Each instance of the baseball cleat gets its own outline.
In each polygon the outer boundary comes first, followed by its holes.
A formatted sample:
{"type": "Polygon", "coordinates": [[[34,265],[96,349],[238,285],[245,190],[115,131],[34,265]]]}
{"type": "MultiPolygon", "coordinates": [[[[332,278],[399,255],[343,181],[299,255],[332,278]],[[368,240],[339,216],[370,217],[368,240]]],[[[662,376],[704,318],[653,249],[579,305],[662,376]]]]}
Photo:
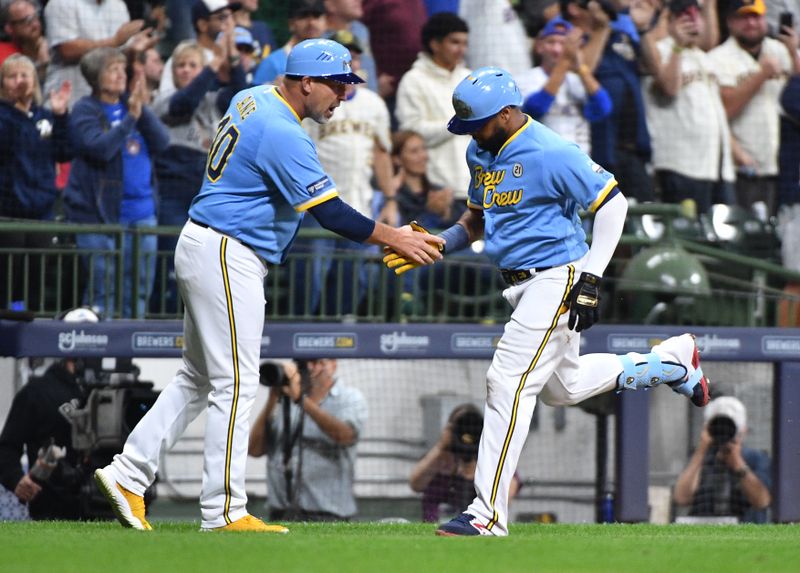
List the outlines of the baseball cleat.
{"type": "Polygon", "coordinates": [[[448,522],[440,525],[436,531],[436,536],[467,536],[492,535],[490,531],[472,515],[467,513],[463,513],[448,522]]]}
{"type": "Polygon", "coordinates": [[[679,336],[670,338],[653,348],[653,351],[659,354],[666,354],[673,357],[687,369],[687,375],[683,380],[667,383],[674,391],[688,397],[695,406],[704,407],[709,403],[710,395],[708,380],[700,366],[700,355],[694,335],[687,333],[679,336]]]}
{"type": "Polygon", "coordinates": [[[104,469],[97,469],[94,473],[94,479],[100,491],[109,502],[114,513],[121,524],[125,527],[141,530],[153,530],[145,517],[145,507],[144,498],[126,489],[109,476],[104,469]]]}
{"type": "Polygon", "coordinates": [[[201,531],[239,532],[253,532],[274,533],[285,534],[289,532],[288,528],[281,525],[272,524],[268,524],[257,518],[248,514],[231,523],[224,526],[213,528],[205,528],[201,531]]]}

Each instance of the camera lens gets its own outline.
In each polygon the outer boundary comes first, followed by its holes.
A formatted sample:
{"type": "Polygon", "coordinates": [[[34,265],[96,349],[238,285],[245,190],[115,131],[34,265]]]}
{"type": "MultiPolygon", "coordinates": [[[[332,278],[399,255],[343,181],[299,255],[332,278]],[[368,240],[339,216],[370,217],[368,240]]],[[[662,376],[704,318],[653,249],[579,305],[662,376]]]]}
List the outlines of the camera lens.
{"type": "Polygon", "coordinates": [[[718,416],[711,419],[708,425],[708,431],[711,436],[713,444],[716,446],[721,446],[733,440],[737,432],[737,428],[734,422],[730,417],[724,416],[718,416]]]}

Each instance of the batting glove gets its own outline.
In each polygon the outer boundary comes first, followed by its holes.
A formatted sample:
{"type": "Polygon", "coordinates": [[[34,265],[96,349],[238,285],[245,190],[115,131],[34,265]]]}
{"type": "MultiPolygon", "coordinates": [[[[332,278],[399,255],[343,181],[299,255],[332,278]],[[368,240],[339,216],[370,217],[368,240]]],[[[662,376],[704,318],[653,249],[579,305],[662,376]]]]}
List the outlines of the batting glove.
{"type": "MultiPolygon", "coordinates": [[[[423,265],[407,259],[389,247],[384,247],[384,256],[383,261],[389,269],[394,270],[396,275],[400,275],[410,270],[423,265]]],[[[421,233],[430,234],[429,231],[415,221],[411,221],[410,225],[413,230],[421,233]]],[[[443,245],[438,245],[439,250],[443,252],[443,245]]]]}
{"type": "Polygon", "coordinates": [[[583,271],[578,281],[572,289],[568,298],[569,314],[568,325],[569,329],[579,332],[588,329],[599,320],[599,305],[600,295],[599,288],[601,279],[597,276],[583,271]]]}

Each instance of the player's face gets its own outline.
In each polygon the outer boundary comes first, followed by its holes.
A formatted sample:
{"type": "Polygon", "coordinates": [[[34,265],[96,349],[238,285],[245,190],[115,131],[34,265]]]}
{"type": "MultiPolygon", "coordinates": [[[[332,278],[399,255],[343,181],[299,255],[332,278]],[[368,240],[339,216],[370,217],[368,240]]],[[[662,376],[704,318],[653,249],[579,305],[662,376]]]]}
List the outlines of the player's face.
{"type": "Polygon", "coordinates": [[[3,91],[10,100],[14,102],[29,102],[33,99],[34,89],[34,83],[33,70],[28,66],[21,64],[15,64],[8,67],[6,72],[3,76],[2,83],[3,91]]]}
{"type": "Polygon", "coordinates": [[[424,140],[420,137],[412,136],[405,142],[399,155],[400,163],[405,172],[413,176],[424,176],[427,170],[428,154],[424,140]]]}
{"type": "Polygon", "coordinates": [[[510,135],[504,125],[502,116],[504,112],[502,111],[493,117],[478,130],[470,134],[480,148],[496,155],[508,139],[510,135]]]}
{"type": "Polygon", "coordinates": [[[326,123],[331,119],[335,109],[345,100],[347,85],[342,83],[322,78],[312,79],[312,88],[307,100],[307,115],[318,123],[322,124],[326,123]]]}
{"type": "Polygon", "coordinates": [[[453,32],[440,40],[432,40],[430,44],[434,61],[439,65],[449,70],[452,70],[463,61],[468,45],[468,35],[464,32],[453,32]]]}
{"type": "Polygon", "coordinates": [[[185,54],[173,64],[174,82],[177,88],[181,89],[187,86],[191,81],[197,77],[202,70],[203,66],[199,53],[190,52],[185,54]]]}
{"type": "Polygon", "coordinates": [[[766,18],[762,15],[749,13],[747,14],[735,14],[729,17],[727,21],[730,33],[737,41],[745,47],[754,47],[759,45],[763,40],[767,32],[767,25],[766,18]]]}
{"type": "Polygon", "coordinates": [[[124,93],[126,88],[127,76],[124,62],[116,61],[105,67],[100,76],[100,89],[102,93],[113,98],[118,98],[124,93]]]}

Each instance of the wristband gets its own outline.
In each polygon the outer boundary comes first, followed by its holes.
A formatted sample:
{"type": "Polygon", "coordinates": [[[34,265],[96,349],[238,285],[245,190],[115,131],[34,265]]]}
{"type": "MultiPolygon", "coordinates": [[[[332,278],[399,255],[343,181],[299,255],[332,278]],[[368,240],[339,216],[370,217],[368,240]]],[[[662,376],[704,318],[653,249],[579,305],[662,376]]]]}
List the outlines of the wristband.
{"type": "Polygon", "coordinates": [[[462,249],[470,245],[469,235],[466,229],[463,225],[457,223],[452,226],[438,235],[446,241],[443,252],[451,253],[462,249]]]}

